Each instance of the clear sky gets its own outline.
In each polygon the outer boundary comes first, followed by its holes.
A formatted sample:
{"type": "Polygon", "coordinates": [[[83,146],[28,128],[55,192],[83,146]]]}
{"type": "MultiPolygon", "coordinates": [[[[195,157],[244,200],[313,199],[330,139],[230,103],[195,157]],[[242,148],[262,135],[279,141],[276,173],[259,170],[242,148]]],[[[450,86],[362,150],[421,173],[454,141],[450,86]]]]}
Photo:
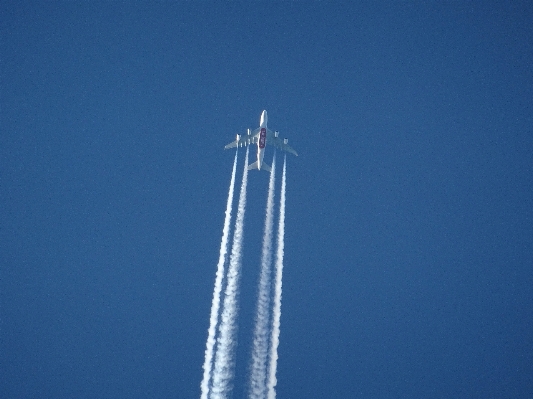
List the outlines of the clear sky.
{"type": "MultiPolygon", "coordinates": [[[[237,134],[258,126],[261,110],[268,110],[270,128],[280,130],[300,156],[288,158],[284,285],[278,370],[278,398],[533,398],[533,7],[530,2],[336,2],[170,2],[66,1],[24,2],[0,1],[0,398],[199,398],[213,286],[234,152],[222,150],[237,134]]],[[[254,171],[249,176],[235,398],[245,397],[268,174],[254,171]]],[[[268,147],[264,161],[271,162],[273,150],[268,147]]]]}

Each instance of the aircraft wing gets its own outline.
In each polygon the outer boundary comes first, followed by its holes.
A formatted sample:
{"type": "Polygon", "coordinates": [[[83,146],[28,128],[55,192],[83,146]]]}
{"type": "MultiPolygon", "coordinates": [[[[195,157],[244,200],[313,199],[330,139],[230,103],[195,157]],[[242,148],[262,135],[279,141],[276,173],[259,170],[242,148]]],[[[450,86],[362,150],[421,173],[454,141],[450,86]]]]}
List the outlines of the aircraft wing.
{"type": "Polygon", "coordinates": [[[295,155],[296,156],[298,156],[297,152],[289,145],[285,143],[285,139],[279,138],[280,137],[275,137],[275,135],[271,130],[267,130],[267,139],[266,144],[271,145],[283,151],[285,151],[295,155]]]}
{"type": "Polygon", "coordinates": [[[241,135],[237,136],[240,137],[234,141],[235,142],[230,143],[224,147],[226,149],[244,146],[246,146],[253,143],[256,143],[258,139],[260,131],[260,129],[254,129],[256,130],[252,131],[250,135],[246,134],[241,135]]]}
{"type": "Polygon", "coordinates": [[[240,140],[236,140],[233,142],[228,144],[223,148],[227,149],[232,148],[239,146],[239,144],[240,140]]]}

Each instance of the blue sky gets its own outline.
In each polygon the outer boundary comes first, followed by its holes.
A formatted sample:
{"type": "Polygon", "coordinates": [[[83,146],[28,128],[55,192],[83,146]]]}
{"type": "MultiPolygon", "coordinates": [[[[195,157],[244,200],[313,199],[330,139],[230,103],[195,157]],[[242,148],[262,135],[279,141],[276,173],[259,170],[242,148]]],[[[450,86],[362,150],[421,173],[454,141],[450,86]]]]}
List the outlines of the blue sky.
{"type": "MultiPolygon", "coordinates": [[[[533,8],[529,2],[392,2],[274,2],[231,3],[155,2],[29,2],[19,5],[0,1],[0,204],[1,396],[17,398],[175,398],[198,397],[216,266],[233,154],[222,149],[236,134],[257,126],[262,109],[269,110],[269,126],[288,138],[300,156],[288,158],[287,205],[284,287],[278,369],[278,398],[340,397],[371,398],[524,398],[533,396],[533,71],[533,8]]],[[[250,172],[234,398],[245,397],[253,315],[268,175],[250,172]]],[[[274,151],[267,149],[268,163],[274,151]]]]}

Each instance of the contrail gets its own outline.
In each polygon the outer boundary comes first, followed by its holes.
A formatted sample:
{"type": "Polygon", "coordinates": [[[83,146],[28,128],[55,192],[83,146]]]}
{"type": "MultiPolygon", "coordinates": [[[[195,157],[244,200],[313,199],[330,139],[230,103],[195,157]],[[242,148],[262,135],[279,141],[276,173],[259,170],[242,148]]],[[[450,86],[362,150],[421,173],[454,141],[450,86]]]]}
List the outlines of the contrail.
{"type": "Polygon", "coordinates": [[[227,282],[224,299],[215,358],[213,379],[213,383],[210,395],[211,399],[226,398],[230,392],[234,371],[235,355],[234,350],[236,338],[237,324],[236,320],[238,311],[237,304],[242,258],[242,248],[245,208],[246,208],[246,193],[248,170],[248,162],[249,146],[246,152],[242,182],[240,192],[233,242],[227,276],[227,282]]]}
{"type": "Polygon", "coordinates": [[[225,265],[228,248],[228,240],[230,233],[231,214],[233,201],[236,170],[238,152],[236,152],[233,167],[229,190],[221,243],[213,295],[210,317],[210,323],[208,331],[208,337],[206,343],[205,358],[203,368],[204,372],[201,384],[201,399],[208,399],[209,387],[211,382],[211,378],[213,358],[213,351],[215,344],[215,336],[218,319],[220,304],[220,296],[222,287],[222,283],[225,271],[225,265]]]}
{"type": "Polygon", "coordinates": [[[277,250],[275,276],[275,283],[273,305],[273,312],[272,329],[270,346],[269,369],[267,382],[268,392],[268,399],[276,399],[276,394],[275,387],[277,383],[276,375],[277,367],[279,338],[280,332],[281,302],[282,296],[282,278],[284,251],[285,208],[286,182],[286,155],[284,159],[280,201],[280,212],[279,217],[277,250]]]}
{"type": "Polygon", "coordinates": [[[266,210],[265,224],[262,249],[260,277],[259,281],[258,296],[253,343],[251,372],[250,381],[250,398],[259,399],[264,399],[266,392],[266,372],[268,353],[269,312],[270,308],[271,287],[270,280],[272,257],[273,210],[274,206],[275,170],[275,153],[274,155],[271,170],[266,210]]]}

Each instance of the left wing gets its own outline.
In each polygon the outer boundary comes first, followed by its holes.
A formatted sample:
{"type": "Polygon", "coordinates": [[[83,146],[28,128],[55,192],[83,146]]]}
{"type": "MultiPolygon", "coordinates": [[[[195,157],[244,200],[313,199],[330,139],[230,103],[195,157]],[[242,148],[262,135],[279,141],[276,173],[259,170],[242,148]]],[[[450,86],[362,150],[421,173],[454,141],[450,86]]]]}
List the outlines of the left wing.
{"type": "Polygon", "coordinates": [[[288,139],[282,139],[276,136],[272,131],[268,129],[267,132],[267,139],[266,143],[275,147],[283,151],[285,151],[293,154],[296,156],[298,156],[297,152],[287,143],[288,139]]]}

